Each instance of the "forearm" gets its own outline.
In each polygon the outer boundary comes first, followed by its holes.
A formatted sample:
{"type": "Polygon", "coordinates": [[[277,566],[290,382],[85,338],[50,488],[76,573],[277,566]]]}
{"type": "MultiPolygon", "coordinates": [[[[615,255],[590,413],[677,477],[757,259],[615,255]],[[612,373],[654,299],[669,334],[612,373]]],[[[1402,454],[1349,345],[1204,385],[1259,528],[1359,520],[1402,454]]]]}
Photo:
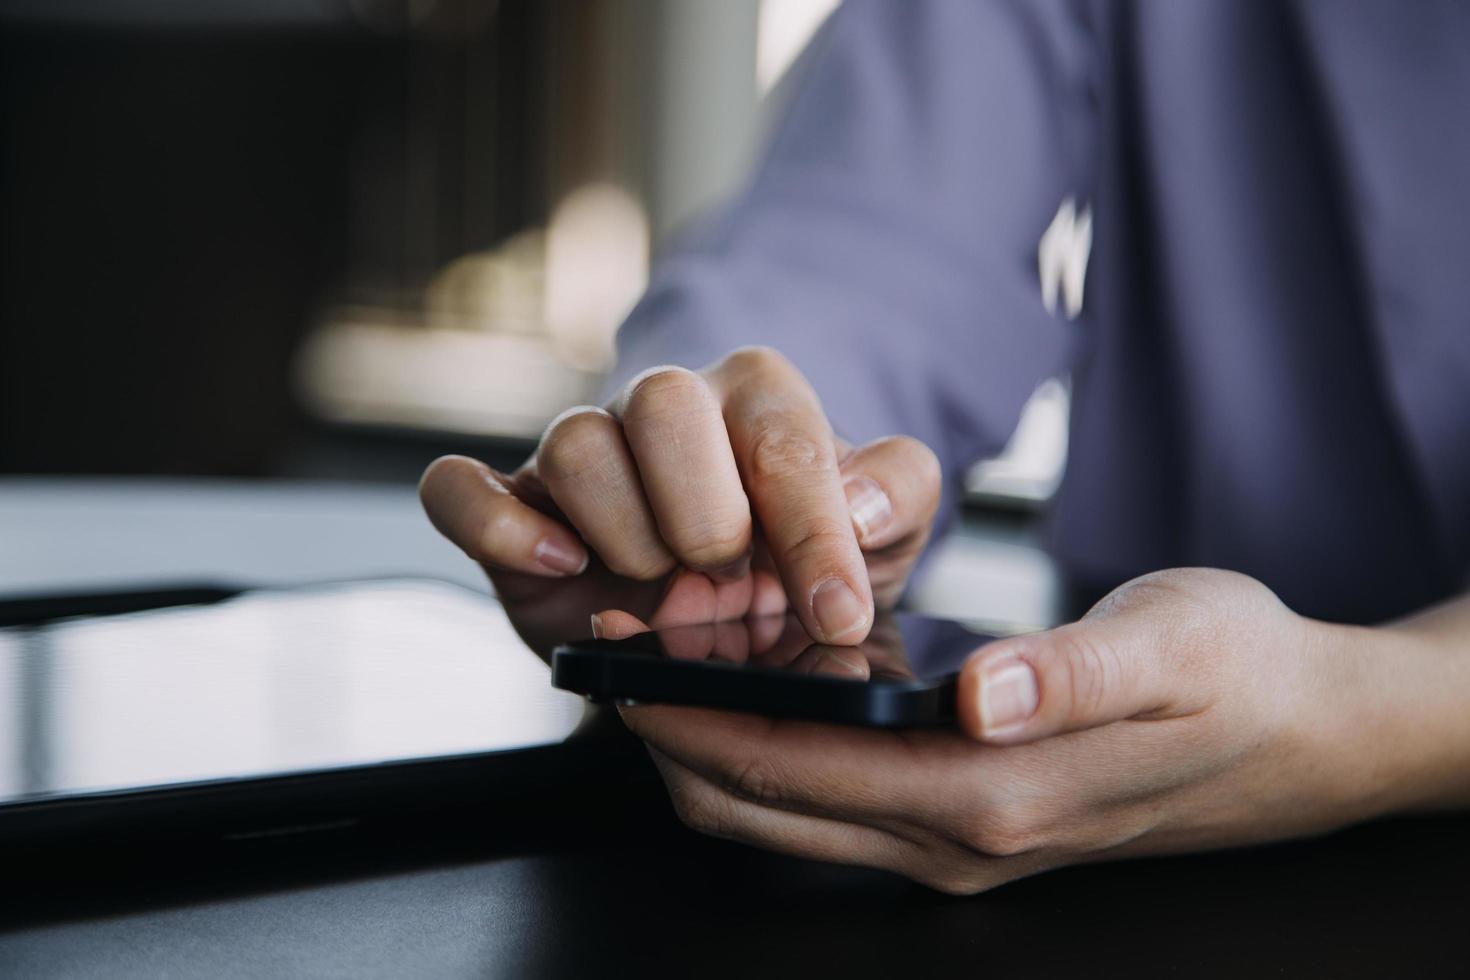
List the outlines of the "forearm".
{"type": "Polygon", "coordinates": [[[1041,299],[1033,258],[1037,240],[1065,197],[1083,197],[1093,163],[1095,40],[1082,5],[1056,0],[966,4],[856,0],[839,9],[804,64],[796,91],[752,180],[723,212],[700,226],[658,264],[647,296],[622,330],[610,392],[647,367],[672,362],[695,370],[743,345],[769,345],[793,361],[818,393],[836,432],[855,444],[898,433],[918,438],[940,456],[951,492],[970,463],[1002,449],[1029,394],[1046,378],[1069,370],[1081,350],[1079,325],[1048,313],[1041,299]]]}

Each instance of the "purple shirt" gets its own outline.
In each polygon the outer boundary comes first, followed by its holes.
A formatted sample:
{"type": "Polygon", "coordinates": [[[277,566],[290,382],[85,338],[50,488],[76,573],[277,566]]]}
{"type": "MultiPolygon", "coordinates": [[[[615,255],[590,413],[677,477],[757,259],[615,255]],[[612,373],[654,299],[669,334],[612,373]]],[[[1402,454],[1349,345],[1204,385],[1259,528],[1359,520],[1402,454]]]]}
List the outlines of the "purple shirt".
{"type": "Polygon", "coordinates": [[[1068,471],[1050,518],[1052,550],[1081,586],[1103,588],[1150,569],[1188,564],[1233,568],[1258,577],[1301,613],[1343,620],[1373,622],[1464,589],[1470,565],[1470,57],[1470,5],[1455,2],[1176,0],[1130,3],[1035,0],[847,0],[809,52],[783,120],[748,187],[659,264],[648,294],[621,331],[617,381],[658,362],[700,366],[743,344],[765,343],[784,351],[812,380],[836,429],[855,441],[904,432],[926,441],[945,462],[951,504],[964,470],[1004,446],[1025,400],[1041,379],[1070,371],[1074,389],[1068,471]],[[1046,312],[1037,277],[1037,243],[1066,196],[1091,205],[1095,233],[1081,316],[1046,312]]]}

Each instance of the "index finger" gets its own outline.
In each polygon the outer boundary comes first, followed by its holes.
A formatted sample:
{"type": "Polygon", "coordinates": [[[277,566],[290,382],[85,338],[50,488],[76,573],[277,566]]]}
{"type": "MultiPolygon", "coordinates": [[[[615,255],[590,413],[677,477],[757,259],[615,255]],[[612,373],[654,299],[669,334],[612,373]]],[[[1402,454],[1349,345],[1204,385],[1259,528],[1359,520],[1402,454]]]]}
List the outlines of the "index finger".
{"type": "Polygon", "coordinates": [[[730,442],[743,483],[759,521],[773,561],[797,615],[814,638],[830,644],[853,645],[862,641],[872,625],[874,608],[867,571],[841,481],[833,436],[815,393],[788,360],[767,349],[747,349],[732,354],[709,376],[722,404],[730,442]]]}
{"type": "Polygon", "coordinates": [[[649,705],[619,709],[627,726],[645,742],[734,795],[765,806],[889,827],[905,825],[915,816],[914,800],[926,800],[925,813],[939,823],[969,812],[971,803],[960,790],[935,795],[935,786],[956,787],[955,773],[972,771],[989,752],[957,734],[934,732],[899,733],[733,713],[716,709],[668,705],[649,705]]]}

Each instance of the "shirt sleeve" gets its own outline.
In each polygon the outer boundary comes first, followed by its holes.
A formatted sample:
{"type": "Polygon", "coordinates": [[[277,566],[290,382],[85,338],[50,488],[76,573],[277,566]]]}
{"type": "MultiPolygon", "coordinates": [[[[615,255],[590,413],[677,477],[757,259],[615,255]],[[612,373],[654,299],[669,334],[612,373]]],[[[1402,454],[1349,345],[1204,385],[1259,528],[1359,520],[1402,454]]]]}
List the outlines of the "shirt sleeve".
{"type": "Polygon", "coordinates": [[[742,345],[765,344],[782,351],[810,378],[836,431],[858,444],[888,434],[909,434],[932,446],[944,464],[949,502],[967,466],[1002,449],[1027,398],[1041,380],[1066,370],[1077,346],[1077,324],[1044,310],[1038,282],[1037,243],[1066,196],[1085,200],[1092,159],[1095,45],[1084,6],[1062,0],[846,0],[812,44],[781,122],[748,186],[656,264],[649,290],[621,329],[611,390],[653,364],[706,365],[742,345]]]}

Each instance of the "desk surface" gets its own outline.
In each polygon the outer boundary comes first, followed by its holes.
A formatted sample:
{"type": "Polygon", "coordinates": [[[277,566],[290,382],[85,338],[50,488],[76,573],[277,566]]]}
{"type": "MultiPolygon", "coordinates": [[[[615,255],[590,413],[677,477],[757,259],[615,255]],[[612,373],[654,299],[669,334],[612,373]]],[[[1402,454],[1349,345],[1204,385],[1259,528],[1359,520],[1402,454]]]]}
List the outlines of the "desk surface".
{"type": "MultiPolygon", "coordinates": [[[[158,851],[105,858],[53,854],[21,872],[8,867],[0,912],[0,977],[330,977],[585,976],[666,971],[701,976],[1098,975],[1470,976],[1470,818],[1389,821],[1313,841],[1247,851],[1068,869],[967,899],[946,898],[887,875],[791,860],[696,836],[675,823],[656,783],[634,778],[607,799],[577,799],[518,818],[486,812],[482,830],[431,839],[347,838],[333,846],[253,845],[197,859],[158,851]]],[[[0,592],[199,574],[261,582],[411,572],[470,580],[479,574],[426,532],[407,490],[0,481],[0,592]],[[176,542],[173,551],[146,543],[159,533],[176,542]],[[302,564],[285,566],[285,541],[302,564]]]]}
{"type": "Polygon", "coordinates": [[[696,836],[671,823],[660,799],[635,800],[642,788],[592,810],[568,814],[526,839],[488,832],[480,848],[403,856],[388,848],[359,845],[355,851],[175,868],[162,875],[121,871],[34,887],[27,883],[23,908],[10,884],[12,932],[0,935],[0,975],[37,978],[226,977],[574,977],[663,974],[730,977],[1157,976],[1463,977],[1470,974],[1465,941],[1470,903],[1470,820],[1441,818],[1393,822],[1354,829],[1327,839],[1248,851],[1066,869],[963,900],[942,896],[887,875],[791,860],[696,836]]]}

